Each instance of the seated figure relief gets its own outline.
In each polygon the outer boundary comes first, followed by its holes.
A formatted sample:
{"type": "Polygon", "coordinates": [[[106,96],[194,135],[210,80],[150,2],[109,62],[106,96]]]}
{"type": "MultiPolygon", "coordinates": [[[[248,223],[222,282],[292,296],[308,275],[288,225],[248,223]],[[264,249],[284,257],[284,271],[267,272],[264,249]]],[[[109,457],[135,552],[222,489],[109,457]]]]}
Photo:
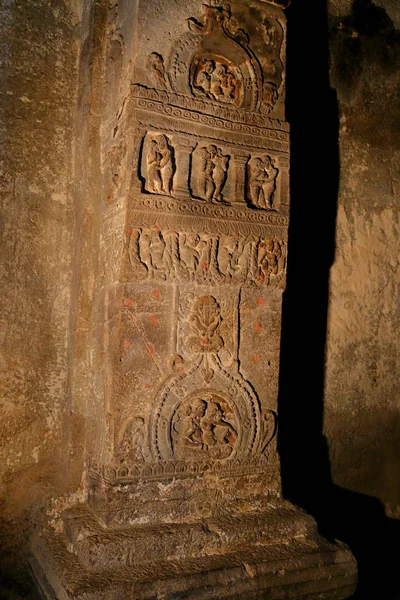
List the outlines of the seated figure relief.
{"type": "Polygon", "coordinates": [[[166,135],[160,134],[151,139],[148,145],[146,160],[147,162],[147,183],[148,191],[159,194],[164,194],[170,196],[172,192],[173,178],[175,171],[174,151],[166,135]]]}
{"type": "Polygon", "coordinates": [[[228,103],[234,103],[236,98],[238,86],[238,82],[235,76],[225,64],[217,64],[213,59],[207,59],[200,62],[196,70],[194,78],[194,89],[199,93],[213,100],[228,103]]]}
{"type": "Polygon", "coordinates": [[[172,429],[172,438],[174,454],[178,459],[219,459],[228,458],[232,453],[238,434],[237,430],[233,423],[233,419],[222,406],[218,397],[206,393],[190,401],[186,400],[180,407],[173,420],[172,429]]]}
{"type": "Polygon", "coordinates": [[[253,206],[259,208],[272,210],[274,198],[277,187],[276,181],[279,171],[275,166],[272,158],[268,156],[262,157],[256,157],[249,160],[249,190],[250,200],[253,206]]]}

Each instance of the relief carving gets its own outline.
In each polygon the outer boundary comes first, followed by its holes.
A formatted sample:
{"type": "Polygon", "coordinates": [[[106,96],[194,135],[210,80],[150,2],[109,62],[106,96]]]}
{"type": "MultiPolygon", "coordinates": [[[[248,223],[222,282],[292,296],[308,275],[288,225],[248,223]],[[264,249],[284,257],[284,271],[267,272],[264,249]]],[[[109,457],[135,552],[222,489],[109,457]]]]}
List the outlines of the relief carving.
{"type": "Polygon", "coordinates": [[[186,399],[178,408],[172,420],[172,436],[174,455],[179,459],[205,459],[209,458],[218,459],[228,458],[232,452],[238,436],[237,427],[232,410],[227,402],[221,397],[209,392],[198,393],[192,398],[186,399]]]}
{"type": "Polygon", "coordinates": [[[133,417],[125,423],[120,432],[118,442],[115,453],[117,458],[124,463],[141,462],[145,461],[149,458],[146,446],[146,431],[145,420],[141,417],[133,417]]]}
{"type": "Polygon", "coordinates": [[[274,166],[274,159],[267,155],[262,158],[256,157],[251,158],[248,164],[248,179],[249,183],[248,188],[250,202],[254,207],[272,210],[274,198],[277,187],[276,181],[280,171],[274,166]]]}
{"type": "Polygon", "coordinates": [[[167,136],[162,134],[159,134],[151,136],[145,140],[145,146],[148,146],[145,150],[146,157],[145,168],[145,173],[142,173],[146,181],[146,191],[153,193],[171,196],[173,185],[173,178],[176,170],[174,149],[171,144],[167,136]]]}
{"type": "Polygon", "coordinates": [[[149,57],[149,66],[155,81],[159,85],[163,88],[167,87],[166,86],[166,81],[164,61],[163,56],[156,52],[152,52],[149,57]]]}
{"type": "Polygon", "coordinates": [[[168,231],[162,232],[157,228],[136,230],[131,233],[128,250],[129,261],[136,279],[143,280],[177,280],[185,283],[191,281],[201,284],[208,283],[227,283],[263,285],[279,284],[283,277],[286,260],[286,246],[283,241],[270,238],[265,240],[252,236],[196,234],[168,231]]]}
{"type": "Polygon", "coordinates": [[[224,155],[222,149],[212,144],[205,147],[197,148],[193,154],[193,161],[192,184],[194,196],[199,197],[207,202],[226,202],[223,197],[222,192],[226,182],[230,158],[228,155],[224,155]]]}
{"type": "Polygon", "coordinates": [[[167,72],[171,89],[180,93],[204,98],[213,103],[230,104],[249,110],[255,110],[259,105],[261,99],[262,77],[260,66],[249,46],[249,36],[232,18],[230,6],[227,2],[214,1],[203,5],[204,14],[198,19],[192,17],[188,19],[189,32],[174,44],[167,65],[167,72]]]}
{"type": "Polygon", "coordinates": [[[208,98],[222,102],[231,103],[235,103],[239,97],[240,87],[240,83],[238,77],[229,66],[219,61],[215,58],[204,58],[197,61],[197,63],[194,67],[194,71],[192,89],[196,92],[206,96],[208,98]]]}

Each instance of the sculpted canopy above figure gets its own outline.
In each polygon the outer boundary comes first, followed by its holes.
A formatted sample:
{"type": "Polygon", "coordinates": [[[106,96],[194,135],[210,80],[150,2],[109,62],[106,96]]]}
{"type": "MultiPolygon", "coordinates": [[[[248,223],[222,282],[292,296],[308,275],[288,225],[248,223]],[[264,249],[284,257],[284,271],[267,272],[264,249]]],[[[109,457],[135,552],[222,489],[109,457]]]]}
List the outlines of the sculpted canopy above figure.
{"type": "Polygon", "coordinates": [[[211,102],[225,104],[267,115],[273,111],[283,82],[283,62],[281,56],[284,39],[284,33],[280,21],[260,9],[257,16],[259,20],[258,26],[248,33],[232,15],[231,6],[228,2],[210,0],[208,4],[203,4],[203,15],[187,19],[189,32],[182,38],[174,43],[166,59],[157,51],[150,52],[148,62],[155,86],[192,96],[206,99],[211,102]]]}

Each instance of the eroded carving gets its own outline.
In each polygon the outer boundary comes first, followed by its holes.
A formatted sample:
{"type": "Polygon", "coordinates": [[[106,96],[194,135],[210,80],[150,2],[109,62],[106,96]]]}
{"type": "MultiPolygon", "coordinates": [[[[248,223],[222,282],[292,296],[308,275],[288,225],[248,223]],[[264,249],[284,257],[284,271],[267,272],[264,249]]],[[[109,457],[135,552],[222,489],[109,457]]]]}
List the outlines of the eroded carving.
{"type": "Polygon", "coordinates": [[[172,439],[174,454],[178,459],[204,459],[208,458],[219,459],[228,458],[232,452],[238,435],[232,410],[224,398],[206,391],[184,401],[177,410],[172,420],[172,439]]]}
{"type": "Polygon", "coordinates": [[[213,59],[209,58],[198,59],[194,67],[194,71],[192,88],[195,93],[199,93],[207,97],[221,102],[234,103],[239,96],[240,85],[238,77],[229,66],[214,57],[213,59]]]}
{"type": "Polygon", "coordinates": [[[262,84],[262,75],[259,64],[249,46],[249,36],[232,18],[230,6],[225,2],[212,2],[203,5],[203,15],[198,19],[193,17],[188,19],[189,32],[174,44],[169,58],[167,71],[172,90],[195,96],[203,97],[213,103],[231,104],[251,110],[255,110],[259,104],[262,84]]]}
{"type": "Polygon", "coordinates": [[[229,283],[262,285],[279,284],[283,277],[286,259],[286,246],[283,241],[271,238],[265,240],[252,236],[196,234],[179,233],[172,231],[161,232],[158,227],[151,229],[139,229],[132,231],[129,242],[128,255],[134,278],[141,280],[177,280],[182,282],[213,283],[229,283]]]}
{"type": "Polygon", "coordinates": [[[173,178],[176,170],[174,150],[167,136],[162,134],[148,136],[146,154],[145,173],[143,174],[146,181],[146,190],[151,193],[164,194],[170,196],[172,192],[173,182],[173,178]]]}
{"type": "Polygon", "coordinates": [[[118,445],[116,451],[116,455],[125,462],[142,462],[148,458],[148,452],[146,448],[145,433],[145,420],[141,417],[133,417],[126,422],[122,428],[119,436],[118,445]]]}
{"type": "Polygon", "coordinates": [[[166,81],[164,61],[163,56],[156,52],[152,52],[149,57],[149,66],[155,80],[157,84],[164,88],[166,87],[166,81]]]}
{"type": "Polygon", "coordinates": [[[249,198],[252,205],[258,208],[272,210],[275,193],[277,188],[277,179],[279,172],[274,163],[274,159],[267,155],[262,158],[256,157],[251,158],[248,164],[249,172],[248,178],[249,180],[249,198]]]}

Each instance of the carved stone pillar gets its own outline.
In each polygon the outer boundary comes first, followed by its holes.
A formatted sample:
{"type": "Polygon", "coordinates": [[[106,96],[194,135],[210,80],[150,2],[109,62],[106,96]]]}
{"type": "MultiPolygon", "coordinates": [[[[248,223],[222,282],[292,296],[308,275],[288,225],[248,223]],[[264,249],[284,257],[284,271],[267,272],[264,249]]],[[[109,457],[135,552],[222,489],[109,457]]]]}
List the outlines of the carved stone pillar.
{"type": "MultiPolygon", "coordinates": [[[[286,21],[281,2],[198,0],[158,0],[154,11],[149,0],[136,0],[135,52],[126,59],[134,62],[133,81],[119,127],[130,165],[122,214],[109,211],[101,266],[95,283],[104,287],[102,322],[98,315],[100,299],[93,307],[94,334],[93,395],[85,429],[92,435],[86,458],[87,498],[52,520],[32,542],[32,568],[44,598],[85,600],[222,599],[294,599],[345,600],[355,591],[356,567],[350,550],[341,543],[331,544],[319,537],[315,520],[282,498],[280,463],[277,446],[279,365],[282,298],[286,276],[289,193],[288,183],[289,131],[284,112],[286,21]]],[[[121,32],[130,29],[133,17],[128,10],[126,27],[114,27],[121,32]]]]}
{"type": "Polygon", "coordinates": [[[189,184],[191,165],[191,154],[197,143],[183,136],[174,136],[176,161],[176,172],[174,184],[174,197],[184,199],[190,198],[190,184],[189,184]]]}
{"type": "Polygon", "coordinates": [[[234,175],[234,189],[232,197],[235,205],[247,206],[246,197],[246,166],[249,159],[249,153],[241,153],[236,149],[231,156],[231,167],[233,171],[234,175]]]}

